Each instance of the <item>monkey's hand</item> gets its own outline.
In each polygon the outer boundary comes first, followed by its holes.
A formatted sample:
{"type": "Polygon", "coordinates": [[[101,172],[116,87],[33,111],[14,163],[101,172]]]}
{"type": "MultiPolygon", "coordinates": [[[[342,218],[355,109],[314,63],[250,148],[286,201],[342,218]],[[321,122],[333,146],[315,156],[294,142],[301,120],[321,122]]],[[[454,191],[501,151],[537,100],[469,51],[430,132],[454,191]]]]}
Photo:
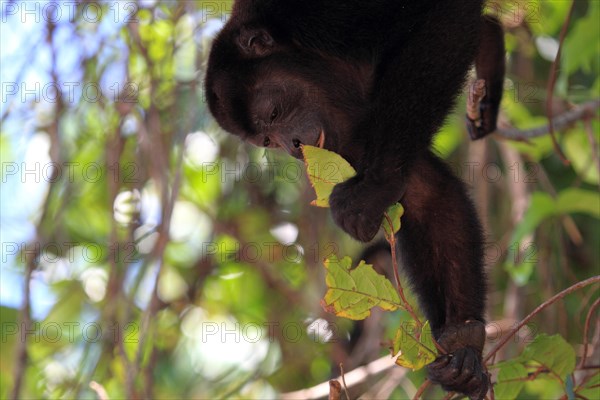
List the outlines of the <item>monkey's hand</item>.
{"type": "Polygon", "coordinates": [[[399,199],[397,187],[391,184],[380,184],[373,180],[368,178],[361,174],[335,186],[329,199],[333,219],[340,227],[355,239],[365,242],[372,240],[377,233],[381,225],[385,210],[399,199]]]}
{"type": "Polygon", "coordinates": [[[447,354],[439,356],[435,361],[428,365],[428,377],[432,382],[440,384],[444,390],[463,393],[473,400],[483,400],[488,390],[489,378],[482,362],[482,352],[485,342],[485,325],[479,321],[468,321],[464,324],[454,325],[445,328],[438,340],[439,344],[446,350],[447,354]]]}

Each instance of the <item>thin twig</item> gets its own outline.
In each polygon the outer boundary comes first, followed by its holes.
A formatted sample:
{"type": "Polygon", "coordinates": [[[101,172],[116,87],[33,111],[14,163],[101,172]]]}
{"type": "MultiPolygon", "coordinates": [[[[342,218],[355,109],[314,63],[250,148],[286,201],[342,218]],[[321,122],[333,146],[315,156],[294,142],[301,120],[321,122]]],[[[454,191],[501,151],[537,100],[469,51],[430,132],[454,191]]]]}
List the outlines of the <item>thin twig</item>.
{"type": "MultiPolygon", "coordinates": [[[[31,316],[31,280],[33,272],[36,268],[45,240],[41,227],[47,219],[51,202],[48,200],[53,198],[59,180],[58,168],[53,168],[48,184],[49,188],[36,229],[36,235],[34,239],[36,246],[32,253],[25,252],[26,260],[23,294],[23,302],[20,308],[18,319],[22,332],[27,332],[31,330],[32,321],[31,316]]],[[[29,355],[27,345],[26,335],[22,335],[17,342],[17,347],[15,351],[14,382],[10,397],[12,399],[19,399],[29,355]]],[[[50,139],[50,147],[49,156],[54,165],[61,165],[61,146],[59,132],[60,117],[65,106],[62,99],[59,95],[52,122],[48,128],[47,132],[50,139]]],[[[52,63],[51,78],[54,83],[58,82],[57,63],[57,54],[52,45],[55,25],[52,21],[48,21],[47,28],[47,41],[51,49],[52,63]]]]}
{"type": "Polygon", "coordinates": [[[514,328],[492,349],[488,353],[482,362],[486,363],[493,357],[495,353],[507,343],[518,331],[542,310],[571,293],[593,284],[600,283],[600,274],[580,282],[560,292],[540,305],[525,318],[514,328]]]}
{"type": "MultiPolygon", "coordinates": [[[[121,244],[119,240],[117,221],[112,217],[109,235],[109,275],[107,287],[107,297],[114,300],[109,302],[103,311],[104,317],[109,323],[113,321],[117,323],[117,334],[111,344],[111,349],[104,349],[105,353],[115,356],[114,347],[118,349],[124,365],[124,385],[126,393],[130,397],[134,396],[134,387],[135,377],[134,370],[131,365],[131,361],[127,354],[120,332],[123,325],[119,324],[119,320],[117,316],[117,307],[122,297],[122,270],[119,266],[118,254],[121,244]]],[[[107,135],[105,153],[105,164],[109,169],[112,165],[119,169],[119,161],[122,155],[124,149],[125,141],[120,134],[123,122],[120,122],[112,134],[107,135]]],[[[108,199],[108,208],[112,209],[119,192],[119,183],[118,179],[107,179],[108,199]]]]}
{"type": "MultiPolygon", "coordinates": [[[[30,284],[32,273],[35,268],[35,259],[37,255],[30,255],[31,259],[27,261],[24,279],[23,302],[19,312],[19,326],[23,332],[27,332],[31,330],[30,299],[30,284]]],[[[14,384],[10,398],[15,400],[20,398],[20,392],[26,367],[27,366],[28,356],[26,335],[20,335],[19,339],[17,342],[15,366],[14,367],[14,384]]]]}
{"type": "Polygon", "coordinates": [[[347,400],[351,400],[348,392],[348,388],[345,379],[345,373],[343,367],[343,363],[340,363],[339,365],[340,369],[340,373],[342,380],[344,392],[347,400]]]}
{"type": "Polygon", "coordinates": [[[600,369],[600,365],[587,365],[577,368],[579,370],[591,370],[600,369]]]}
{"type": "MultiPolygon", "coordinates": [[[[142,326],[140,330],[139,343],[135,360],[136,364],[136,369],[139,370],[141,365],[144,352],[145,340],[147,339],[150,322],[158,310],[160,303],[160,299],[158,293],[158,286],[161,275],[161,271],[164,264],[164,255],[167,244],[168,244],[169,232],[173,210],[179,191],[182,179],[183,159],[184,150],[182,145],[178,156],[175,175],[170,195],[165,203],[160,230],[159,239],[154,250],[158,265],[158,270],[156,274],[152,295],[147,307],[142,318],[142,326]]],[[[153,385],[150,381],[152,374],[146,370],[144,374],[146,378],[146,383],[145,388],[147,397],[151,398],[151,390],[153,385]]],[[[162,186],[166,188],[168,184],[166,176],[162,186]]],[[[151,364],[149,361],[148,365],[150,368],[151,364]]]]}
{"type": "Polygon", "coordinates": [[[490,400],[495,400],[495,390],[491,380],[491,375],[488,371],[486,374],[486,375],[488,379],[488,384],[490,397],[490,400]]]}
{"type": "Polygon", "coordinates": [[[428,379],[426,379],[421,386],[420,386],[415,395],[413,398],[413,400],[417,400],[421,398],[425,391],[426,390],[431,386],[432,382],[428,379]]]}
{"type": "MultiPolygon", "coordinates": [[[[152,364],[150,360],[143,369],[142,365],[147,341],[150,335],[151,320],[158,310],[161,302],[158,293],[158,286],[164,264],[164,253],[169,240],[169,229],[174,206],[179,192],[183,155],[183,148],[181,148],[176,168],[176,174],[169,194],[168,163],[168,151],[162,143],[161,136],[161,126],[157,108],[152,102],[146,118],[147,129],[139,129],[142,140],[141,150],[148,157],[152,157],[154,162],[150,164],[150,174],[156,181],[161,196],[162,212],[161,224],[159,230],[159,237],[152,254],[158,267],[150,300],[141,318],[141,325],[137,351],[133,370],[136,374],[142,369],[145,382],[144,389],[146,398],[152,398],[153,383],[152,364]]],[[[149,69],[151,69],[153,62],[139,34],[139,27],[137,23],[129,22],[128,31],[133,41],[138,47],[149,69]]],[[[150,88],[151,98],[155,98],[155,93],[158,83],[155,76],[151,74],[150,88]]],[[[155,354],[153,349],[150,354],[155,354]]]]}
{"type": "Polygon", "coordinates": [[[584,344],[583,349],[583,354],[579,364],[577,368],[579,369],[584,366],[587,359],[587,354],[589,343],[588,334],[589,336],[589,330],[591,322],[591,318],[596,309],[600,306],[600,298],[598,298],[591,306],[586,317],[585,326],[584,324],[583,341],[584,344]]]}

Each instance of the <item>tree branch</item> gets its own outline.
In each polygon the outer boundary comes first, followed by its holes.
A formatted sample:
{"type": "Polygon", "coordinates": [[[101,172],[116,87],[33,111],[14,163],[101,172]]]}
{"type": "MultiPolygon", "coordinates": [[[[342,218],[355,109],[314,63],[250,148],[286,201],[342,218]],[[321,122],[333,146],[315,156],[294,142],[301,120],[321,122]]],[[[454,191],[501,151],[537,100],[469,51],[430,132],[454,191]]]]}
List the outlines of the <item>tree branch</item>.
{"type": "MultiPolygon", "coordinates": [[[[600,99],[596,99],[577,106],[573,109],[562,114],[552,119],[552,125],[555,130],[562,130],[576,121],[588,118],[593,116],[597,113],[600,106],[600,99]]],[[[544,124],[546,125],[526,130],[514,129],[498,129],[496,132],[497,135],[507,139],[525,141],[532,138],[543,136],[549,133],[549,124],[544,124]]]]}
{"type": "MultiPolygon", "coordinates": [[[[344,374],[348,389],[351,390],[363,384],[367,384],[369,380],[396,366],[395,359],[387,355],[344,374]]],[[[279,395],[280,399],[287,400],[304,399],[308,400],[323,399],[327,398],[330,392],[330,385],[328,381],[312,387],[293,392],[284,393],[279,395]]],[[[343,378],[339,377],[335,379],[339,381],[343,378]]],[[[404,369],[404,374],[408,371],[404,369]]]]}

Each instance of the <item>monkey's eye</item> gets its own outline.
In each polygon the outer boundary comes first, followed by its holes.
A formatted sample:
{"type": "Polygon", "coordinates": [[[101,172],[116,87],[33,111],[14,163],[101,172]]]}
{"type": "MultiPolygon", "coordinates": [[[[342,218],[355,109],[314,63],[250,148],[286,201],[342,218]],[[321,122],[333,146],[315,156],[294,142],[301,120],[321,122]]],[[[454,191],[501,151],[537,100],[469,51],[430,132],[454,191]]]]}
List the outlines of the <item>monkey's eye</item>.
{"type": "Polygon", "coordinates": [[[292,142],[295,148],[300,148],[301,144],[300,140],[296,139],[292,139],[294,140],[292,142]]]}
{"type": "Polygon", "coordinates": [[[271,143],[271,141],[269,137],[268,136],[264,138],[263,146],[268,148],[271,143]]]}
{"type": "Polygon", "coordinates": [[[279,113],[278,114],[278,109],[276,108],[274,108],[270,117],[270,122],[272,123],[278,115],[279,113]]]}

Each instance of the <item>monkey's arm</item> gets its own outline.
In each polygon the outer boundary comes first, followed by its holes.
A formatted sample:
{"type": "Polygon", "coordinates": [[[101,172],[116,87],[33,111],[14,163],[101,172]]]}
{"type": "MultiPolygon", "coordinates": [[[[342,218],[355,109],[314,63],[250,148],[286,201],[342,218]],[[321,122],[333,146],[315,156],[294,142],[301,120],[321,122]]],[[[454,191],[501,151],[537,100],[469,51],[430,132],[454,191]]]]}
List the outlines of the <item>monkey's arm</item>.
{"type": "Polygon", "coordinates": [[[370,241],[377,232],[385,209],[399,199],[406,188],[405,177],[416,157],[429,147],[433,135],[440,128],[464,82],[465,76],[476,54],[480,24],[480,8],[472,2],[451,2],[428,12],[421,26],[415,26],[408,39],[394,40],[394,34],[390,38],[390,43],[379,59],[375,71],[370,106],[363,121],[354,129],[355,141],[363,144],[366,149],[361,161],[355,166],[358,172],[356,177],[335,187],[331,197],[332,213],[335,220],[345,231],[361,241],[370,241]],[[369,207],[365,208],[365,200],[361,199],[361,194],[368,194],[369,207]]]}

